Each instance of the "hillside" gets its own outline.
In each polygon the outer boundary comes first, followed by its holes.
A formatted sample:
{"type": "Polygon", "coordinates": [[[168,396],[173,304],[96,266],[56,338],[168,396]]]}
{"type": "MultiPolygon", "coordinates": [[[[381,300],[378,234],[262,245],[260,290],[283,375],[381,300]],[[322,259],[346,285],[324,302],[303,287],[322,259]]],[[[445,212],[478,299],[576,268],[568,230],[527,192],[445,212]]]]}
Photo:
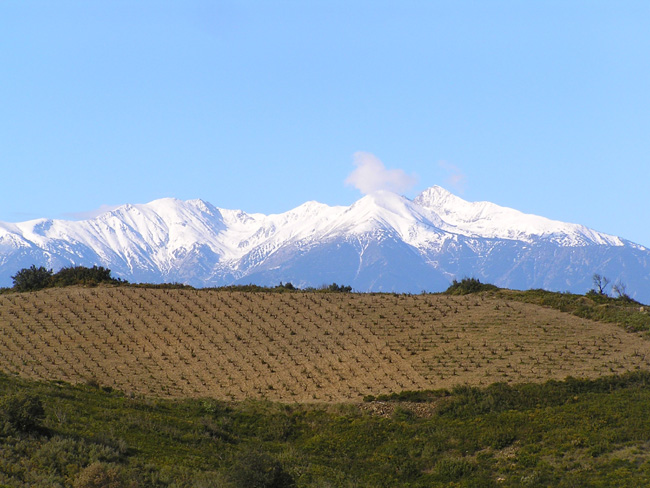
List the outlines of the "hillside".
{"type": "Polygon", "coordinates": [[[206,397],[228,400],[263,398],[285,402],[357,402],[365,396],[412,390],[448,388],[458,385],[486,385],[496,382],[538,382],[570,376],[592,378],[650,367],[650,342],[640,333],[628,332],[615,324],[596,322],[548,308],[516,300],[503,293],[458,296],[287,292],[269,293],[216,290],[164,289],[122,286],[86,288],[52,288],[36,292],[0,294],[0,351],[3,371],[27,378],[96,384],[131,393],[175,398],[206,397]]]}
{"type": "Polygon", "coordinates": [[[166,400],[136,397],[83,385],[36,382],[0,374],[0,420],[30,400],[44,410],[34,409],[30,417],[37,425],[21,429],[16,419],[0,425],[0,486],[13,488],[96,487],[162,488],[343,487],[356,488],[434,487],[495,488],[531,486],[547,487],[608,486],[636,488],[647,485],[650,478],[650,454],[647,448],[650,429],[647,407],[650,400],[649,373],[641,372],[589,380],[575,380],[507,386],[497,384],[482,388],[456,387],[450,392],[435,392],[429,403],[385,402],[356,405],[284,404],[265,401],[223,402],[207,399],[166,400]],[[423,406],[427,414],[418,414],[423,406]]]}

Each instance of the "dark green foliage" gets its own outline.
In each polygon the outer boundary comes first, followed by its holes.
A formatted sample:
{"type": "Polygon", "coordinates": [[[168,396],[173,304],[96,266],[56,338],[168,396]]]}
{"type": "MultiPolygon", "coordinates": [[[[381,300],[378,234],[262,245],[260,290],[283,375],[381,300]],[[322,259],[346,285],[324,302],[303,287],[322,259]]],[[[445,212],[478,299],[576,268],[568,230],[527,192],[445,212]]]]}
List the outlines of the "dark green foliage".
{"type": "Polygon", "coordinates": [[[33,264],[31,267],[22,269],[15,274],[12,278],[14,283],[13,290],[21,292],[37,290],[55,286],[62,287],[76,285],[91,286],[95,286],[99,284],[115,284],[113,285],[125,284],[126,282],[120,279],[111,278],[111,270],[103,267],[94,266],[90,268],[82,266],[76,266],[64,267],[56,273],[43,267],[37,267],[33,264]]]}
{"type": "Polygon", "coordinates": [[[438,478],[445,482],[450,482],[457,481],[473,472],[475,469],[475,464],[465,459],[445,458],[436,463],[435,471],[438,478]]]}
{"type": "Polygon", "coordinates": [[[235,459],[230,470],[230,477],[233,482],[235,487],[246,488],[290,488],[295,486],[293,478],[285,471],[280,463],[270,455],[257,448],[250,448],[238,454],[235,459]]]}
{"type": "Polygon", "coordinates": [[[637,371],[618,376],[604,377],[593,380],[579,379],[569,377],[564,381],[551,380],[542,384],[523,384],[509,385],[505,383],[495,383],[485,388],[462,386],[455,387],[447,401],[441,404],[438,411],[439,415],[449,415],[461,417],[513,410],[524,410],[559,406],[571,401],[578,395],[593,393],[609,393],[617,390],[641,388],[645,389],[650,387],[650,371],[637,371]]]}
{"type": "Polygon", "coordinates": [[[277,289],[292,291],[296,290],[297,288],[291,283],[290,282],[284,283],[281,282],[278,286],[274,287],[277,289]]]}
{"type": "MultiPolygon", "coordinates": [[[[386,417],[362,412],[356,405],[285,405],[265,401],[225,402],[209,399],[177,401],[135,397],[82,385],[27,382],[0,374],[0,398],[29,393],[42,400],[47,415],[39,421],[44,428],[22,433],[7,424],[0,432],[0,486],[33,487],[84,487],[191,488],[275,486],[408,487],[622,486],[629,487],[647,486],[650,478],[650,453],[647,449],[650,427],[647,406],[650,402],[650,372],[640,372],[594,380],[569,379],[538,384],[513,385],[497,384],[484,388],[461,387],[428,396],[438,412],[421,418],[407,408],[397,409],[394,415],[386,417]]],[[[412,393],[401,396],[412,401],[412,393]]]]}
{"type": "Polygon", "coordinates": [[[72,266],[63,268],[52,276],[52,286],[70,286],[75,285],[94,286],[103,283],[120,284],[122,281],[111,277],[111,270],[103,267],[94,266],[90,268],[82,266],[72,266]]]}
{"type": "Polygon", "coordinates": [[[352,287],[348,285],[349,286],[343,285],[338,285],[335,283],[333,283],[327,287],[325,291],[333,292],[348,293],[352,291],[352,287]]]}
{"type": "Polygon", "coordinates": [[[45,416],[45,412],[41,400],[36,396],[24,391],[6,395],[0,401],[0,415],[11,426],[21,432],[29,432],[37,430],[45,416]]]}
{"type": "Polygon", "coordinates": [[[38,268],[34,264],[29,268],[24,268],[18,271],[15,275],[11,277],[13,281],[13,289],[20,292],[31,291],[42,289],[51,286],[51,281],[53,273],[51,269],[49,270],[42,266],[38,267],[38,268]]]}
{"type": "Polygon", "coordinates": [[[463,295],[488,291],[494,291],[498,289],[495,285],[481,283],[477,278],[464,278],[459,282],[454,279],[452,283],[444,293],[451,295],[463,295]]]}

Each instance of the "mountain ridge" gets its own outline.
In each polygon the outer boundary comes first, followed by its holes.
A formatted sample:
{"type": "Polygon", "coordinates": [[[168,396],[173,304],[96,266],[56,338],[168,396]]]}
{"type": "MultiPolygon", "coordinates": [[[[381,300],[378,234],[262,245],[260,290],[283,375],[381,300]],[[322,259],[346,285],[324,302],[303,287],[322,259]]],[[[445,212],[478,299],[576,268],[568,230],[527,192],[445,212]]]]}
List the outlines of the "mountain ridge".
{"type": "Polygon", "coordinates": [[[366,195],[349,206],[330,206],[312,200],[284,213],[268,215],[221,208],[199,198],[186,201],[165,197],[145,204],[126,204],[91,219],[74,221],[41,218],[19,223],[0,222],[0,286],[9,286],[11,274],[32,264],[55,268],[71,265],[100,265],[111,268],[116,276],[132,281],[182,282],[198,286],[220,286],[233,283],[275,284],[290,281],[299,286],[317,286],[335,281],[348,284],[360,291],[439,291],[454,278],[472,276],[511,288],[544,288],[559,291],[587,291],[596,272],[625,283],[637,299],[650,300],[649,283],[650,251],[641,245],[579,225],[552,220],[488,202],[468,202],[436,185],[422,192],[412,200],[385,190],[366,195]]]}

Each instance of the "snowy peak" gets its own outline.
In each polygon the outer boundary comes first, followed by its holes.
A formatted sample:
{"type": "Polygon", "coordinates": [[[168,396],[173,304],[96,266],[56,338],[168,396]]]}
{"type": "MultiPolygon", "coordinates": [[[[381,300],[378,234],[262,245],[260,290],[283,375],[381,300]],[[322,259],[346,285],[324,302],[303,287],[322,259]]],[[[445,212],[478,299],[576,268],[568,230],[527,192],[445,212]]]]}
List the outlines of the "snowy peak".
{"type": "Polygon", "coordinates": [[[134,246],[141,250],[149,251],[164,246],[172,250],[183,247],[190,247],[197,241],[206,241],[214,251],[219,251],[219,246],[213,237],[226,229],[220,212],[215,207],[200,200],[181,201],[173,198],[164,198],[145,204],[128,204],[101,215],[95,219],[83,222],[68,222],[67,226],[75,228],[82,232],[90,228],[96,236],[111,243],[111,248],[128,248],[134,246]]]}
{"type": "Polygon", "coordinates": [[[438,234],[443,223],[436,214],[417,205],[412,201],[404,197],[388,191],[377,191],[365,196],[346,209],[341,216],[340,220],[336,223],[338,232],[344,231],[356,235],[379,233],[396,235],[406,242],[417,247],[416,241],[424,234],[438,234]]]}
{"type": "Polygon", "coordinates": [[[314,241],[350,235],[393,235],[418,249],[445,236],[459,236],[487,239],[505,239],[531,242],[539,238],[549,239],[566,246],[578,246],[591,244],[621,246],[623,240],[577,225],[555,221],[486,202],[468,202],[437,186],[432,186],[412,200],[388,191],[379,191],[366,195],[350,206],[329,206],[311,200],[287,212],[269,215],[247,213],[240,210],[220,209],[200,199],[184,201],[172,198],[158,199],[146,204],[127,204],[89,220],[73,221],[41,219],[15,224],[0,223],[0,231],[7,242],[27,241],[40,247],[48,247],[52,241],[72,240],[103,251],[101,255],[156,254],[159,260],[167,262],[172,258],[168,255],[178,249],[191,249],[198,241],[226,260],[238,259],[255,247],[280,248],[285,242],[314,241]]]}
{"type": "Polygon", "coordinates": [[[454,205],[454,202],[467,203],[440,186],[435,185],[421,192],[414,200],[415,203],[424,207],[436,208],[441,207],[450,207],[454,205]]]}
{"type": "Polygon", "coordinates": [[[312,200],[284,213],[267,215],[220,208],[200,199],[183,201],[168,197],[145,204],[127,204],[88,220],[72,221],[40,219],[19,223],[0,223],[0,286],[8,286],[15,271],[33,264],[56,268],[69,265],[100,265],[110,268],[118,276],[131,281],[182,282],[198,286],[217,286],[235,283],[275,284],[290,281],[300,286],[317,286],[333,282],[349,284],[359,291],[438,291],[454,278],[472,275],[501,286],[584,291],[590,286],[589,278],[595,272],[606,273],[613,281],[620,277],[632,288],[647,289],[650,252],[641,246],[574,224],[567,224],[486,202],[468,202],[436,185],[422,192],[413,200],[384,190],[368,194],[349,206],[329,206],[312,200]]]}
{"type": "Polygon", "coordinates": [[[452,194],[439,186],[434,186],[424,191],[414,199],[414,203],[434,211],[449,226],[448,230],[457,232],[464,235],[484,238],[518,240],[530,242],[538,238],[552,239],[562,245],[577,246],[592,244],[620,246],[624,243],[617,237],[597,232],[580,225],[551,220],[537,215],[527,214],[511,208],[499,206],[490,202],[468,202],[452,194]]]}

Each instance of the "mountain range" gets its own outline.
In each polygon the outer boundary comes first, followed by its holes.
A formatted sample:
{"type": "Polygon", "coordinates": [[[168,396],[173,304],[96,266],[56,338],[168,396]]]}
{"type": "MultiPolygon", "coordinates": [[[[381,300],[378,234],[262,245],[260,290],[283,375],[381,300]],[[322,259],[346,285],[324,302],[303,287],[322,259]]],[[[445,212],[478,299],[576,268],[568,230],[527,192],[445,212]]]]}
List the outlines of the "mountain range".
{"type": "Polygon", "coordinates": [[[504,287],[522,289],[536,288],[583,293],[592,287],[595,272],[626,285],[629,296],[650,303],[650,250],[641,245],[579,225],[555,221],[486,202],[468,202],[435,185],[412,200],[388,191],[370,193],[350,206],[331,206],[311,201],[285,213],[268,215],[218,208],[203,200],[160,199],[146,204],[127,204],[92,219],[77,221],[40,219],[17,223],[0,223],[0,286],[11,286],[11,276],[20,269],[34,264],[56,269],[71,265],[100,265],[110,268],[115,276],[134,282],[180,282],[200,287],[253,283],[267,286],[289,281],[297,287],[319,286],[336,282],[360,291],[422,292],[444,290],[454,278],[472,277],[504,287]]]}

